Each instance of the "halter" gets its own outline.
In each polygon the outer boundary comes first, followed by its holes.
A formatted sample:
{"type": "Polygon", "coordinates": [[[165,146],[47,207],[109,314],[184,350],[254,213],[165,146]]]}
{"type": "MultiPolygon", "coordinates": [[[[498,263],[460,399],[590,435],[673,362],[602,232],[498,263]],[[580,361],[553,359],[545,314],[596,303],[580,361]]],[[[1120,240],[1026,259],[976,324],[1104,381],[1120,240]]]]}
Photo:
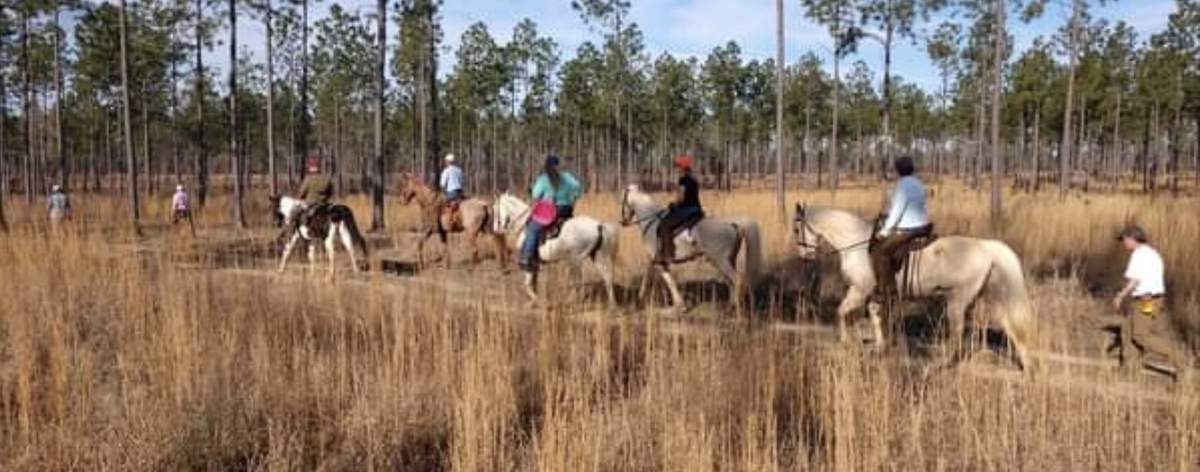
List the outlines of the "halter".
{"type": "Polygon", "coordinates": [[[818,254],[840,254],[847,251],[869,245],[873,241],[871,237],[859,242],[855,243],[839,248],[835,247],[828,251],[822,250],[821,239],[826,239],[808,223],[805,217],[805,211],[802,206],[798,210],[794,219],[794,224],[802,225],[804,231],[800,231],[796,239],[796,245],[802,248],[811,250],[818,254]],[[818,236],[818,240],[812,243],[808,242],[805,236],[809,231],[818,236]]]}
{"type": "Polygon", "coordinates": [[[661,221],[668,210],[664,209],[649,215],[645,217],[637,218],[635,212],[629,202],[629,190],[627,187],[623,192],[621,205],[622,217],[621,221],[623,225],[637,225],[641,230],[643,234],[647,234],[650,230],[651,224],[655,221],[661,221]]]}

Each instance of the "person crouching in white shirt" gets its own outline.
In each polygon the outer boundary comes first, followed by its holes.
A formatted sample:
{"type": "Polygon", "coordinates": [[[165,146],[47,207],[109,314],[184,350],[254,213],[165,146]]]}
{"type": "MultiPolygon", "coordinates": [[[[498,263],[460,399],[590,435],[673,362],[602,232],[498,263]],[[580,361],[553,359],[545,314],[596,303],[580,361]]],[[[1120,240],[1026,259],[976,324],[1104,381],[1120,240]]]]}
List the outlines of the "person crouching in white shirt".
{"type": "Polygon", "coordinates": [[[1187,354],[1171,338],[1172,327],[1165,309],[1165,291],[1164,263],[1159,253],[1149,245],[1145,231],[1137,226],[1129,226],[1116,237],[1130,254],[1128,265],[1124,275],[1127,283],[1112,301],[1113,308],[1120,313],[1127,297],[1133,299],[1121,331],[1121,364],[1126,373],[1136,373],[1142,366],[1142,354],[1148,352],[1165,356],[1176,370],[1175,378],[1178,383],[1189,377],[1190,365],[1187,354]]]}

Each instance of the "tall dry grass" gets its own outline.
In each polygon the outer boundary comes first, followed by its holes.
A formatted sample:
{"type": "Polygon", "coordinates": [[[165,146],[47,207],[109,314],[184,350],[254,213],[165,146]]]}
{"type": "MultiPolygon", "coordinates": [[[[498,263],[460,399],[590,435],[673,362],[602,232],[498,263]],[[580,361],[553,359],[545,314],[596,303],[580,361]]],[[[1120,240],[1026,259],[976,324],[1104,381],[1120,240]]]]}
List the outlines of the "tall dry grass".
{"type": "MultiPolygon", "coordinates": [[[[818,338],[751,324],[716,325],[665,321],[645,314],[582,313],[576,308],[534,313],[518,310],[520,298],[496,287],[495,276],[481,271],[459,277],[443,274],[416,281],[361,278],[333,286],[294,274],[280,278],[260,269],[196,268],[175,263],[188,247],[153,239],[165,227],[148,223],[142,240],[131,237],[119,223],[120,202],[78,198],[76,226],[60,236],[34,229],[37,210],[14,208],[18,229],[0,239],[0,468],[7,470],[167,470],[194,469],[313,470],[961,470],[1196,470],[1200,465],[1200,399],[1193,390],[1168,394],[1152,376],[1128,383],[1106,369],[1052,366],[1042,376],[1027,378],[980,359],[961,372],[929,373],[920,359],[821,342],[818,338]]],[[[1177,285],[1193,280],[1195,222],[1176,221],[1171,214],[1196,209],[1193,198],[1157,201],[1112,197],[1058,200],[1015,197],[1001,237],[1015,246],[1030,267],[1049,268],[1032,282],[1043,322],[1057,336],[1078,329],[1100,301],[1088,297],[1091,254],[1110,250],[1111,234],[1135,208],[1166,254],[1177,285]]],[[[774,260],[787,256],[786,223],[776,220],[766,193],[739,193],[731,196],[705,195],[715,214],[749,213],[764,222],[774,260]]],[[[945,231],[988,234],[983,202],[964,190],[943,189],[933,208],[945,231]]],[[[221,201],[201,217],[203,239],[233,238],[221,201]]],[[[835,204],[867,211],[878,206],[877,191],[842,191],[835,204]]],[[[592,197],[580,210],[615,220],[616,198],[592,197]]],[[[396,236],[413,213],[395,206],[390,214],[396,236]]],[[[626,284],[640,267],[636,250],[626,250],[626,284]]],[[[791,199],[830,203],[831,195],[793,195],[791,199]]],[[[1067,351],[1078,347],[1059,340],[1047,349],[1067,351]]],[[[351,199],[356,211],[365,215],[365,200],[351,199]]]]}

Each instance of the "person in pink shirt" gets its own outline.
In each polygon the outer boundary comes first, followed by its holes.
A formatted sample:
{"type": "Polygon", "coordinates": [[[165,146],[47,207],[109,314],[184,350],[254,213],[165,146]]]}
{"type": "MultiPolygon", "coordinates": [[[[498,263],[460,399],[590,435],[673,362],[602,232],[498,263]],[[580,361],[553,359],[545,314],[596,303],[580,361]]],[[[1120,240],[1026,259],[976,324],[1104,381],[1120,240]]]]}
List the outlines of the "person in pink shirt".
{"type": "Polygon", "coordinates": [[[189,225],[192,235],[195,236],[195,229],[190,206],[190,197],[184,189],[182,185],[177,185],[175,193],[173,195],[171,204],[172,214],[172,225],[176,225],[182,221],[186,221],[189,225]]]}

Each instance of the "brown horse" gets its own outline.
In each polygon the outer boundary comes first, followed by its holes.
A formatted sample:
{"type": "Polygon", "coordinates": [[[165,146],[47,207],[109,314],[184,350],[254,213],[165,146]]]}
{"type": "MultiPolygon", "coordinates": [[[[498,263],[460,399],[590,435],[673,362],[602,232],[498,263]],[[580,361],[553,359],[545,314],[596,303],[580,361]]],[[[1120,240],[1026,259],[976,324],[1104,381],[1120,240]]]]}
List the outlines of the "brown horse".
{"type": "Polygon", "coordinates": [[[492,231],[491,224],[492,212],[490,203],[478,198],[470,198],[460,201],[455,212],[443,211],[445,196],[440,192],[433,189],[418,177],[406,176],[401,179],[400,195],[405,205],[415,201],[421,210],[421,230],[422,234],[417,247],[419,267],[424,267],[424,245],[431,236],[436,233],[441,241],[443,250],[442,261],[447,268],[450,263],[448,237],[450,233],[466,233],[472,248],[472,262],[477,265],[479,261],[478,237],[482,234],[489,235],[495,243],[497,256],[502,266],[508,258],[508,251],[503,234],[498,234],[492,231]]]}

